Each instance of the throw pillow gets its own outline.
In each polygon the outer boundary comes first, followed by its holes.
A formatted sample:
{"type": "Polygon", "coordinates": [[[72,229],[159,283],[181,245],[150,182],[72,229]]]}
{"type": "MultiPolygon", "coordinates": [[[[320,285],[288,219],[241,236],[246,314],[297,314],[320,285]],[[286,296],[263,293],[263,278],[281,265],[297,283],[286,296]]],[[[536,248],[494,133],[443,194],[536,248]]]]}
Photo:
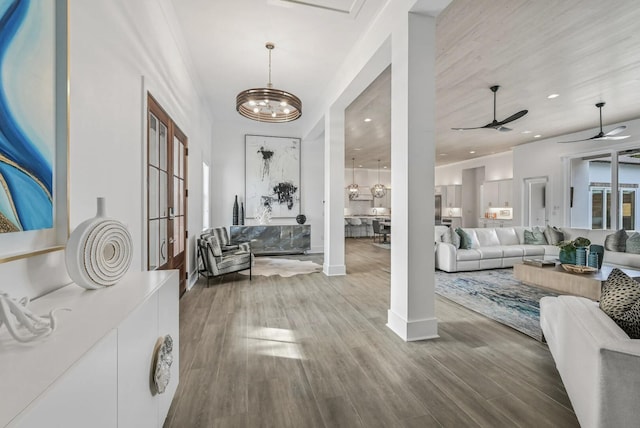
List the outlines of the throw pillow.
{"type": "Polygon", "coordinates": [[[448,229],[442,236],[442,242],[448,243],[454,245],[455,248],[460,248],[461,242],[460,236],[458,234],[455,229],[449,228],[448,229]]]}
{"type": "Polygon", "coordinates": [[[640,233],[636,232],[633,233],[633,234],[629,236],[626,242],[626,253],[640,254],[640,233]]]}
{"type": "Polygon", "coordinates": [[[459,228],[458,228],[454,231],[458,234],[460,238],[460,249],[471,249],[472,247],[472,240],[470,236],[463,229],[459,228]]]}
{"type": "Polygon", "coordinates": [[[556,227],[547,226],[544,231],[544,235],[546,240],[549,245],[555,245],[564,240],[564,233],[556,227]]]}
{"type": "Polygon", "coordinates": [[[534,228],[530,231],[528,230],[524,230],[524,244],[541,245],[546,245],[547,241],[545,238],[544,233],[538,228],[534,228]]]}
{"type": "Polygon", "coordinates": [[[618,326],[628,334],[631,339],[640,339],[640,284],[619,269],[615,268],[610,274],[603,287],[600,303],[600,308],[611,318],[615,321],[618,326]]]}
{"type": "Polygon", "coordinates": [[[621,229],[613,234],[607,236],[604,243],[605,249],[609,251],[624,252],[626,251],[626,243],[628,236],[625,230],[621,229]]]}

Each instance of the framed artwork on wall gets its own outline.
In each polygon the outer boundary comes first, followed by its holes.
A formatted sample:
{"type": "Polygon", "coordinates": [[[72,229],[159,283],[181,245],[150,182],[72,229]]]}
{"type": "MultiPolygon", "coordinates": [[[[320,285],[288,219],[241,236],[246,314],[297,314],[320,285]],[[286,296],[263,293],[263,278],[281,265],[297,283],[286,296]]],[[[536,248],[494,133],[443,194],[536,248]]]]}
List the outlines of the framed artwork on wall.
{"type": "Polygon", "coordinates": [[[295,218],[300,212],[300,138],[245,135],[245,202],[247,218],[255,218],[265,209],[270,211],[271,218],[295,218]]]}
{"type": "Polygon", "coordinates": [[[67,182],[68,136],[68,73],[67,0],[41,1],[18,1],[0,10],[0,61],[3,77],[0,82],[0,263],[34,255],[63,249],[69,234],[67,182]]]}

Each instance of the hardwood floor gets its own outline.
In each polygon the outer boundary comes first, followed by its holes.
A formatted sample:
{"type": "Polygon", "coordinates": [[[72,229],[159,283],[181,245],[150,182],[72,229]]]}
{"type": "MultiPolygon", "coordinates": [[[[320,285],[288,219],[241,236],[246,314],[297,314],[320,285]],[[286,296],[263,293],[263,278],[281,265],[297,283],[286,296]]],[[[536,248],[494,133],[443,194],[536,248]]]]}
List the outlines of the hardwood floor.
{"type": "MultiPolygon", "coordinates": [[[[436,303],[440,339],[405,343],[385,326],[388,307],[390,251],[372,246],[369,239],[347,239],[347,276],[328,277],[318,273],[287,278],[254,276],[250,283],[243,275],[228,275],[208,288],[201,280],[180,301],[180,384],[164,427],[551,427],[579,427],[547,346],[439,296],[436,303]]],[[[300,257],[321,263],[321,255],[300,257]]]]}

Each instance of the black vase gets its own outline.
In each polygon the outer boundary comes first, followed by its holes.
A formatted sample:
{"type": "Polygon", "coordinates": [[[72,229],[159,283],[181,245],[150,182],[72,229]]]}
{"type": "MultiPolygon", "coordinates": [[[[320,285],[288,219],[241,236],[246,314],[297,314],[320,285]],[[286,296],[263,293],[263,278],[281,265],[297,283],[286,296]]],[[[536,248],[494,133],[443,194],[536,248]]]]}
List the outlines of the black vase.
{"type": "Polygon", "coordinates": [[[302,225],[303,224],[306,222],[306,216],[303,214],[299,214],[296,218],[297,223],[302,225]]]}
{"type": "Polygon", "coordinates": [[[240,225],[244,225],[245,223],[245,211],[243,202],[241,202],[240,207],[240,225]]]}
{"type": "Polygon", "coordinates": [[[233,207],[233,220],[232,224],[234,225],[238,225],[239,216],[239,212],[238,199],[237,195],[235,195],[235,199],[233,207]]]}

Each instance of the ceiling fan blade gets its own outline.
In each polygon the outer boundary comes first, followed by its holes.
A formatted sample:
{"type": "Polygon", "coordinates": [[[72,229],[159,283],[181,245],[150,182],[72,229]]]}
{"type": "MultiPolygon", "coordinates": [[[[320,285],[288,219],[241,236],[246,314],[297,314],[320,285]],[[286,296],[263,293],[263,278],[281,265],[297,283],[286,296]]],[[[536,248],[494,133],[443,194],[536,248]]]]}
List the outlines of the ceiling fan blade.
{"type": "Polygon", "coordinates": [[[592,137],[577,140],[567,141],[563,141],[557,142],[562,144],[567,143],[573,143],[587,141],[600,139],[599,134],[592,137]]]}
{"type": "Polygon", "coordinates": [[[579,140],[566,141],[562,141],[556,142],[562,144],[569,143],[573,143],[587,141],[591,139],[581,139],[579,140]]]}
{"type": "Polygon", "coordinates": [[[482,129],[486,127],[487,126],[484,126],[482,127],[463,128],[451,128],[452,130],[461,131],[469,130],[482,129]]]}
{"type": "Polygon", "coordinates": [[[626,128],[627,127],[623,125],[615,128],[605,134],[605,136],[611,136],[616,135],[625,130],[626,128]]]}
{"type": "Polygon", "coordinates": [[[631,137],[629,136],[612,136],[607,135],[593,139],[598,140],[620,140],[625,139],[631,137]]]}
{"type": "Polygon", "coordinates": [[[516,120],[522,117],[528,113],[528,110],[522,110],[512,115],[504,120],[500,122],[498,122],[499,125],[503,125],[516,120]]]}

